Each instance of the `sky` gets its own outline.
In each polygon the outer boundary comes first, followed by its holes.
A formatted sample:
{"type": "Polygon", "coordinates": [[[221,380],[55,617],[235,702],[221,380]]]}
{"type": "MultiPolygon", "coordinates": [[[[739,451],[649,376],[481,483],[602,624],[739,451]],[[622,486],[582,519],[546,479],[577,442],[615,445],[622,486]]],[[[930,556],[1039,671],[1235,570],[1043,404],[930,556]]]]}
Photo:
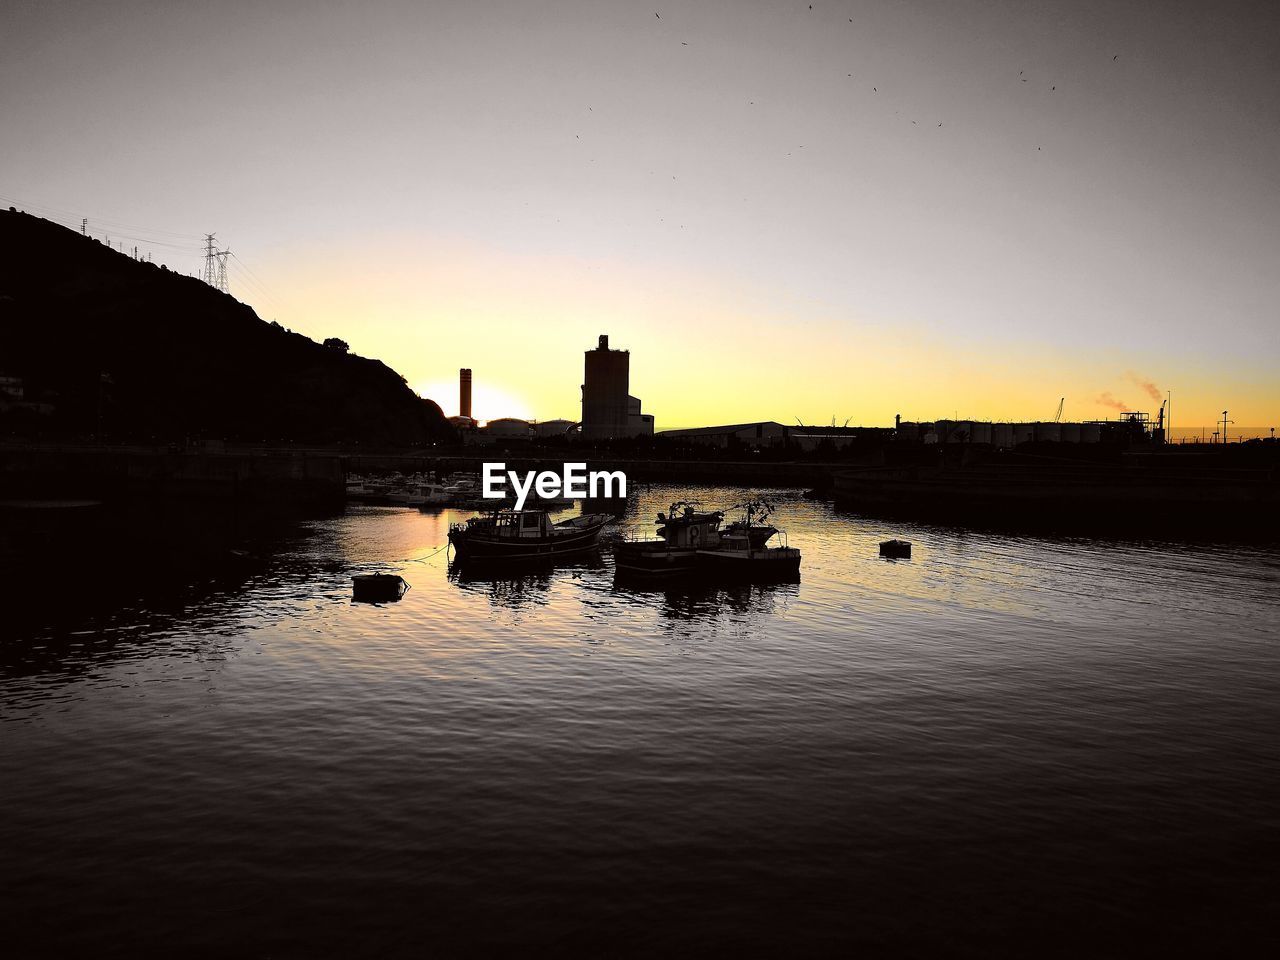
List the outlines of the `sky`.
{"type": "Polygon", "coordinates": [[[1052,419],[1098,419],[1130,408],[1154,413],[1169,390],[1175,427],[1210,426],[1226,408],[1239,428],[1280,425],[1280,6],[1254,3],[996,2],[831,3],[495,0],[338,3],[6,0],[0,37],[0,199],[90,231],[186,271],[200,271],[203,233],[231,251],[231,291],[267,318],[318,339],[334,336],[396,368],[415,389],[456,413],[458,367],[474,369],[477,417],[578,418],[584,352],[603,333],[631,353],[631,388],[660,429],[757,420],[886,424],[894,418],[1052,419]]]}

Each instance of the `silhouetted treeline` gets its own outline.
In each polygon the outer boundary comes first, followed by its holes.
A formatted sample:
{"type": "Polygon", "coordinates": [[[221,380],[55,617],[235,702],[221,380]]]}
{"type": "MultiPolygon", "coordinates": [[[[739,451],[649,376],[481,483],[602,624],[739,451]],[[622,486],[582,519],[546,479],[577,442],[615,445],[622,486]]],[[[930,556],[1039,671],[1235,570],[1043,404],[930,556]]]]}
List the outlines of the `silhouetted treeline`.
{"type": "Polygon", "coordinates": [[[18,212],[0,211],[0,375],[12,389],[0,401],[0,432],[57,436],[101,436],[117,440],[229,439],[242,441],[359,442],[418,444],[453,440],[454,433],[436,404],[418,398],[397,373],[379,361],[354,356],[260,319],[250,307],[196,279],[133,258],[56,224],[18,212]]]}

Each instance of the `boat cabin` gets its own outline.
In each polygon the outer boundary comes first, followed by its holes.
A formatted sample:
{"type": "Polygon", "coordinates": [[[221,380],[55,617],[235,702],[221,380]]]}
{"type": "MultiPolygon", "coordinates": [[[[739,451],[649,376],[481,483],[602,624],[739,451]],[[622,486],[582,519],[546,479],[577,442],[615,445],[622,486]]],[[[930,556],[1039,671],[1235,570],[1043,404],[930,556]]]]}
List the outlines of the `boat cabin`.
{"type": "Polygon", "coordinates": [[[691,505],[674,504],[669,514],[658,513],[659,524],[658,535],[667,542],[668,548],[697,549],[713,546],[719,541],[719,528],[724,516],[721,511],[706,512],[700,511],[691,505]],[[685,506],[682,511],[677,509],[681,506],[685,506]]]}
{"type": "Polygon", "coordinates": [[[554,534],[554,525],[546,511],[499,511],[489,516],[473,518],[467,522],[470,528],[481,528],[487,537],[499,539],[545,538],[554,534]]]}

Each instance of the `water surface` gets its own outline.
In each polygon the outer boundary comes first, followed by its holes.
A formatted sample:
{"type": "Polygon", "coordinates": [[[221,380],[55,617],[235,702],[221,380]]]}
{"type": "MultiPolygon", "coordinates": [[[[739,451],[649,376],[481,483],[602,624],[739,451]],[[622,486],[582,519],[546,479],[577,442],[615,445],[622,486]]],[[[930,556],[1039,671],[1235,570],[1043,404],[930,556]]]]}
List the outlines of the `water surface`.
{"type": "MultiPolygon", "coordinates": [[[[805,556],[799,585],[653,588],[616,583],[608,550],[548,571],[451,572],[444,544],[453,513],[365,507],[305,527],[240,561],[231,575],[79,607],[25,609],[0,656],[0,833],[6,933],[49,951],[131,956],[147,946],[177,955],[459,955],[514,951],[609,955],[713,952],[830,954],[861,946],[877,952],[1131,955],[1141,948],[1213,949],[1276,929],[1280,823],[1275,798],[1280,756],[1280,552],[1270,548],[1158,542],[1047,539],[873,520],[777,490],[778,521],[805,556]],[[352,604],[352,572],[401,572],[413,587],[399,604],[352,604]],[[892,535],[914,541],[912,561],[881,561],[875,546],[892,535]]],[[[640,523],[688,492],[713,505],[740,502],[744,491],[655,487],[635,497],[624,524],[640,523]]],[[[109,552],[86,550],[67,562],[76,582],[91,582],[113,562],[109,552]]]]}

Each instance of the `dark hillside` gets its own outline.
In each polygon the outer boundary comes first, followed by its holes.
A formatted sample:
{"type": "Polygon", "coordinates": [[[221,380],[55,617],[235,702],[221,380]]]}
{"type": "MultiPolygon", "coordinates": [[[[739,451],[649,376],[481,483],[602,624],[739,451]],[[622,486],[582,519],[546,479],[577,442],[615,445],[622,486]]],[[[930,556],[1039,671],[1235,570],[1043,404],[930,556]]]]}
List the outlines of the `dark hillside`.
{"type": "Polygon", "coordinates": [[[0,432],[74,436],[102,435],[121,440],[225,439],[246,441],[349,442],[419,444],[452,439],[453,432],[436,404],[418,399],[396,372],[380,362],[340,352],[260,319],[251,308],[193,278],[133,259],[59,225],[18,212],[0,211],[0,377],[12,378],[0,398],[0,432]]]}

